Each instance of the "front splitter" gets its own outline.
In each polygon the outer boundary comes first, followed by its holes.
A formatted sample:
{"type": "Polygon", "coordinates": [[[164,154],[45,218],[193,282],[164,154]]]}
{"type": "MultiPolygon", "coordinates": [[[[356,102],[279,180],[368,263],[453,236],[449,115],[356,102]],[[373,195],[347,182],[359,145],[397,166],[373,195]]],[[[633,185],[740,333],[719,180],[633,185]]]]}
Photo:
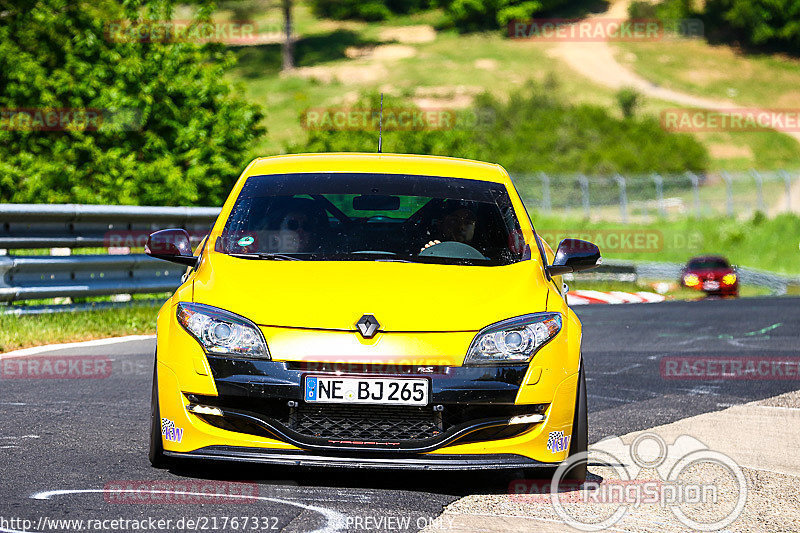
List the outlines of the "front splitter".
{"type": "Polygon", "coordinates": [[[164,451],[165,456],[175,458],[246,462],[303,467],[322,467],[436,471],[449,470],[458,471],[533,468],[540,467],[556,467],[559,463],[546,463],[515,454],[449,455],[443,454],[428,454],[409,457],[366,457],[338,456],[311,454],[301,450],[281,451],[219,445],[206,447],[190,452],[176,452],[164,451]]]}

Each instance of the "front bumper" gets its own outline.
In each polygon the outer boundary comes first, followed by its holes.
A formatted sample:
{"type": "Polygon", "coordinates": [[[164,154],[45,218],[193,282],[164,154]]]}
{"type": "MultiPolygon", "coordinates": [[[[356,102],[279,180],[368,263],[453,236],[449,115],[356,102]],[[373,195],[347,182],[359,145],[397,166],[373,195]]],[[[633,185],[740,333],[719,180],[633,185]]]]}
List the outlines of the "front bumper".
{"type": "Polygon", "coordinates": [[[408,454],[432,451],[457,442],[468,442],[519,435],[534,428],[537,424],[508,424],[512,417],[522,415],[543,415],[548,405],[515,405],[515,399],[529,366],[465,367],[398,365],[373,365],[250,361],[208,356],[219,396],[187,395],[190,411],[199,406],[214,408],[216,415],[199,415],[206,422],[220,428],[253,435],[274,438],[309,451],[369,453],[387,452],[408,454]],[[430,404],[425,407],[339,404],[309,404],[303,401],[304,377],[311,376],[400,377],[423,379],[430,382],[430,404]]]}
{"type": "MultiPolygon", "coordinates": [[[[302,407],[302,380],[305,373],[321,374],[294,367],[295,363],[263,361],[256,364],[246,362],[256,373],[225,374],[220,367],[231,363],[207,358],[216,372],[217,395],[191,393],[181,388],[176,373],[161,362],[158,367],[160,415],[181,430],[181,440],[162,440],[167,456],[312,466],[339,466],[433,470],[524,468],[557,464],[566,458],[567,450],[549,448],[552,433],[571,436],[578,374],[566,377],[552,390],[539,391],[540,396],[549,398],[549,403],[519,403],[519,397],[535,388],[518,381],[529,369],[445,367],[431,377],[431,405],[443,405],[438,433],[417,439],[371,439],[311,434],[295,429],[288,422],[290,400],[302,407]],[[546,417],[541,423],[508,425],[509,417],[539,411],[546,417]],[[218,408],[224,416],[205,415],[190,411],[195,404],[218,408]],[[457,417],[448,424],[447,415],[457,417]]],[[[332,418],[328,427],[346,427],[332,418]]],[[[394,372],[403,377],[418,376],[394,372]]]]}
{"type": "MultiPolygon", "coordinates": [[[[176,322],[173,308],[166,306],[159,315],[158,356],[158,393],[161,423],[175,428],[162,438],[165,453],[172,456],[290,464],[400,468],[441,469],[498,468],[557,464],[566,458],[568,450],[549,447],[555,433],[569,440],[572,430],[580,355],[580,329],[577,321],[539,351],[530,365],[510,365],[503,367],[465,367],[453,353],[465,353],[475,333],[419,334],[381,334],[375,339],[352,346],[352,356],[339,356],[332,347],[355,335],[349,332],[314,332],[313,337],[304,330],[271,332],[268,341],[280,336],[291,337],[282,350],[273,350],[284,360],[247,360],[208,355],[176,322]],[[438,433],[426,433],[417,438],[388,439],[318,435],[296,430],[289,402],[295,402],[299,411],[316,405],[303,403],[303,376],[326,374],[331,372],[352,376],[423,378],[431,380],[429,409],[439,405],[444,408],[431,418],[438,433]],[[545,418],[540,424],[508,425],[510,417],[542,410],[545,418]],[[301,358],[286,360],[286,352],[297,352],[313,340],[321,359],[301,358]],[[219,417],[190,410],[193,405],[205,405],[223,411],[219,417]],[[317,362],[326,359],[330,361],[367,360],[371,362],[361,369],[335,362],[317,362]],[[392,341],[381,349],[382,341],[392,341]]],[[[350,428],[337,422],[348,418],[337,418],[329,427],[350,428]]],[[[330,413],[305,413],[323,418],[330,413]]]]}

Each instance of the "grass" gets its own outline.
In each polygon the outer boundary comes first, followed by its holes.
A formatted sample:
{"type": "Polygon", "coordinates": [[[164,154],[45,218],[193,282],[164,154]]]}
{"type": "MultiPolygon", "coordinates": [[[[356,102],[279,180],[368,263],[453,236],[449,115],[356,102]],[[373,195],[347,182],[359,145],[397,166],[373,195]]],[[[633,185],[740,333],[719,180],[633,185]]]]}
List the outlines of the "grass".
{"type": "Polygon", "coordinates": [[[159,308],[155,306],[138,306],[95,311],[67,312],[33,316],[0,315],[0,353],[32,346],[66,342],[84,341],[93,339],[136,334],[155,334],[156,316],[159,308]]]}
{"type": "Polygon", "coordinates": [[[616,259],[683,263],[693,256],[705,254],[722,254],[734,265],[793,275],[800,274],[800,253],[798,249],[800,230],[800,217],[792,214],[783,214],[769,220],[759,213],[749,220],[743,221],[721,218],[697,219],[689,218],[673,221],[658,220],[648,223],[625,225],[618,223],[586,220],[579,218],[563,218],[532,212],[531,216],[538,232],[543,235],[554,249],[561,238],[570,236],[595,241],[604,257],[616,259]],[[643,241],[637,245],[632,239],[638,233],[644,234],[643,241]],[[619,246],[620,239],[627,239],[634,244],[619,246]]]}
{"type": "Polygon", "coordinates": [[[239,57],[239,67],[232,72],[231,78],[241,83],[240,87],[246,97],[264,107],[266,115],[265,125],[269,133],[255,149],[260,154],[280,153],[286,150],[287,145],[301,141],[305,135],[299,120],[300,114],[307,108],[341,106],[365,91],[378,90],[405,97],[426,97],[434,99],[434,107],[449,107],[458,95],[470,96],[486,91],[502,96],[530,79],[543,80],[556,78],[562,97],[574,102],[589,102],[607,106],[615,105],[613,91],[600,87],[586,88],[586,82],[578,75],[563,69],[546,55],[547,48],[504,39],[499,33],[460,35],[453,32],[439,33],[433,42],[406,45],[414,49],[414,56],[382,61],[367,59],[346,59],[343,46],[332,44],[339,41],[349,46],[372,46],[379,42],[370,26],[361,33],[338,29],[327,33],[307,36],[304,40],[329,44],[329,60],[319,61],[301,53],[297,58],[299,66],[322,67],[332,72],[330,80],[309,79],[296,75],[281,76],[278,72],[280,56],[278,45],[270,45],[271,49],[251,50],[258,47],[244,47],[234,50],[239,57]],[[494,66],[490,68],[478,68],[474,65],[480,60],[494,66]],[[351,66],[359,69],[356,76],[350,70],[351,66]],[[436,92],[435,96],[426,95],[426,91],[436,92]]]}

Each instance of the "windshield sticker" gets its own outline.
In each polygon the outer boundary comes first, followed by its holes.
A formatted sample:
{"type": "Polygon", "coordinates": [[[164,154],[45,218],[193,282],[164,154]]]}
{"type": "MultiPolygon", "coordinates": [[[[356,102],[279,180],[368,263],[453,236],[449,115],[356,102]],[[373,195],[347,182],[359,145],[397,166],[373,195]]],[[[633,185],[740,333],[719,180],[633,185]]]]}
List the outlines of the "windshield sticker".
{"type": "Polygon", "coordinates": [[[251,236],[245,236],[238,240],[237,243],[239,246],[244,247],[251,245],[254,241],[255,239],[251,236]]]}

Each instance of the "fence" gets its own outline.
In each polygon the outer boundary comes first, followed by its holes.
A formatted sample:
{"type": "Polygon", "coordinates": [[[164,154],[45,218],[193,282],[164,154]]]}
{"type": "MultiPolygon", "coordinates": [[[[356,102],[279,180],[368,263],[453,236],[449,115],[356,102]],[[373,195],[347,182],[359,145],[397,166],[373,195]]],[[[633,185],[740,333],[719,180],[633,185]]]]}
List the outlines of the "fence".
{"type": "Polygon", "coordinates": [[[781,171],[763,172],[752,170],[747,172],[725,172],[699,175],[689,172],[677,175],[613,176],[555,175],[542,173],[515,176],[514,181],[527,206],[545,213],[626,223],[631,222],[643,222],[659,218],[726,216],[745,219],[758,210],[771,217],[783,212],[800,212],[800,172],[781,171]]]}

